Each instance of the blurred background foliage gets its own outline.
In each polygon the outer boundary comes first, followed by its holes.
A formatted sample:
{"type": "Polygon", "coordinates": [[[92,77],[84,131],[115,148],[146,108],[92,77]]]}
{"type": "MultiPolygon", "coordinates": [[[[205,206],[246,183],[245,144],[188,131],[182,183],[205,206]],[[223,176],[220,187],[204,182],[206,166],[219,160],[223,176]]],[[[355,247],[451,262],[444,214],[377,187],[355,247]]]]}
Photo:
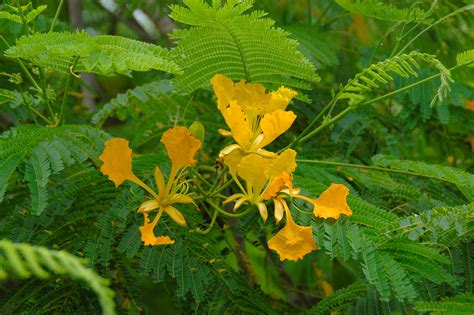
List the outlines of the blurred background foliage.
{"type": "MultiPolygon", "coordinates": [[[[216,131],[225,124],[217,112],[210,85],[186,91],[187,69],[184,50],[179,52],[180,38],[171,32],[190,27],[170,18],[170,5],[183,5],[183,1],[125,0],[65,0],[54,28],[55,32],[83,30],[92,36],[119,35],[171,49],[171,57],[183,70],[183,77],[156,70],[107,75],[84,73],[72,79],[63,119],[68,125],[46,132],[19,125],[34,123],[25,103],[45,114],[48,103],[59,108],[70,74],[26,63],[34,77],[44,83],[43,94],[35,92],[18,62],[3,53],[24,34],[48,32],[60,1],[2,1],[0,12],[8,5],[47,5],[46,10],[29,24],[29,30],[20,23],[0,18],[0,126],[0,166],[15,165],[0,177],[0,232],[1,238],[67,251],[86,260],[102,277],[110,279],[119,313],[173,314],[178,313],[311,313],[348,312],[352,314],[429,312],[447,307],[452,314],[472,314],[474,259],[473,227],[474,145],[474,110],[466,109],[474,99],[474,79],[472,67],[461,67],[452,72],[453,82],[448,96],[437,106],[430,104],[440,84],[439,79],[420,84],[407,91],[357,109],[312,139],[296,146],[299,159],[315,159],[322,163],[299,163],[295,182],[313,196],[319,194],[332,182],[344,183],[351,189],[353,217],[334,223],[312,221],[303,205],[293,204],[295,220],[312,225],[319,249],[300,262],[280,262],[263,243],[276,228],[259,220],[256,213],[240,220],[218,220],[218,228],[206,236],[186,232],[165,220],[159,227],[173,232],[178,241],[172,248],[150,248],[142,246],[138,233],[140,217],[134,212],[145,196],[137,187],[115,188],[96,168],[103,141],[112,135],[128,138],[134,151],[141,153],[134,161],[135,172],[149,179],[155,165],[168,163],[159,141],[163,131],[177,124],[189,126],[196,119],[206,127],[205,149],[200,153],[200,162],[212,170],[202,176],[211,182],[215,179],[216,155],[224,143],[216,131]],[[67,150],[60,165],[52,167],[42,186],[34,188],[30,156],[40,156],[42,142],[67,150]],[[382,172],[357,167],[353,164],[386,169],[382,172]]],[[[448,69],[457,65],[457,54],[474,48],[472,1],[402,1],[262,0],[256,2],[250,11],[261,10],[298,43],[297,49],[305,56],[320,78],[304,79],[299,98],[289,106],[299,117],[290,131],[279,139],[280,146],[293,141],[328,104],[346,82],[371,65],[413,50],[433,55],[448,69]],[[393,7],[413,12],[415,8],[429,13],[423,22],[396,18],[393,7]],[[375,10],[350,10],[345,3],[370,3],[375,10]],[[433,26],[411,42],[428,24],[433,26]],[[464,12],[444,18],[464,6],[464,12]]],[[[0,283],[0,313],[100,313],[100,306],[93,294],[67,277],[19,280],[20,276],[0,283]]],[[[374,98],[437,74],[438,70],[423,62],[416,78],[394,75],[394,81],[370,92],[374,98]]],[[[210,221],[206,213],[197,213],[191,207],[184,212],[193,225],[204,225],[210,221]]],[[[342,101],[333,109],[337,112],[348,106],[342,101]]],[[[266,83],[269,89],[279,84],[266,83]]]]}

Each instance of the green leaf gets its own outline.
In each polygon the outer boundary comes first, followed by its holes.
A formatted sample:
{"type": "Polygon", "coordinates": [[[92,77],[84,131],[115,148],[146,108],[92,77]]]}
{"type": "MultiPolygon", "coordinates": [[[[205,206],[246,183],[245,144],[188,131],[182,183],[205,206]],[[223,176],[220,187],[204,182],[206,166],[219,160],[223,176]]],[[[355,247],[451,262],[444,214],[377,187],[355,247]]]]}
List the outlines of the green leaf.
{"type": "Polygon", "coordinates": [[[172,73],[180,73],[180,69],[172,59],[170,53],[167,49],[151,44],[123,37],[107,35],[91,36],[83,31],[74,33],[63,32],[38,33],[19,38],[14,46],[8,49],[4,54],[9,57],[25,59],[36,65],[49,68],[66,73],[70,71],[75,58],[79,58],[73,71],[82,72],[90,72],[110,76],[117,73],[126,75],[130,75],[132,71],[148,71],[154,69],[172,73]]]}
{"type": "Polygon", "coordinates": [[[315,73],[314,65],[297,49],[298,43],[288,38],[288,33],[281,29],[273,27],[274,21],[264,17],[264,13],[260,11],[254,11],[248,14],[244,14],[252,5],[254,1],[247,0],[241,1],[228,1],[223,5],[216,1],[212,7],[201,0],[184,0],[186,7],[175,5],[171,6],[172,11],[170,15],[175,21],[194,26],[188,29],[184,29],[173,32],[173,37],[178,41],[173,53],[179,66],[184,69],[184,74],[175,78],[177,83],[184,91],[193,91],[199,88],[207,88],[210,80],[216,74],[223,74],[235,81],[243,80],[273,85],[284,85],[297,88],[310,89],[308,82],[316,82],[320,80],[319,76],[315,73]]]}

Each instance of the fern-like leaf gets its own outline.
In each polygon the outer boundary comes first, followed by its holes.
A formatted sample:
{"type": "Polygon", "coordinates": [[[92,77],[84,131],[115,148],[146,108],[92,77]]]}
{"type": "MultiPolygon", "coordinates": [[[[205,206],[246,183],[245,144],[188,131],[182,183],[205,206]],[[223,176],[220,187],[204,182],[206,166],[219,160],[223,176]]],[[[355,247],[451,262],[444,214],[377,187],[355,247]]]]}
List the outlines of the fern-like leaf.
{"type": "Polygon", "coordinates": [[[427,12],[419,8],[406,8],[402,9],[398,8],[392,4],[377,0],[335,0],[338,5],[351,12],[361,14],[365,16],[381,20],[410,22],[414,21],[426,23],[431,22],[426,18],[427,12]]]}
{"type": "Polygon", "coordinates": [[[344,86],[337,95],[337,99],[348,99],[350,105],[356,105],[366,100],[367,94],[380,87],[381,84],[386,84],[394,79],[390,73],[404,77],[417,76],[416,70],[419,66],[417,59],[425,62],[437,68],[440,74],[441,82],[436,94],[432,100],[430,106],[432,106],[437,102],[442,102],[447,96],[450,89],[450,83],[453,82],[450,72],[435,56],[413,51],[411,53],[393,57],[370,66],[359,73],[344,86]]]}
{"type": "Polygon", "coordinates": [[[334,51],[334,48],[329,37],[315,27],[302,25],[290,25],[288,26],[284,26],[284,29],[290,32],[290,37],[298,41],[300,44],[298,48],[305,56],[319,68],[326,67],[335,66],[339,64],[339,61],[334,51]]]}
{"type": "Polygon", "coordinates": [[[325,314],[329,312],[334,313],[345,309],[356,301],[360,297],[367,294],[367,283],[362,281],[357,281],[346,287],[336,291],[330,296],[324,299],[308,311],[308,314],[325,314]]]}
{"type": "Polygon", "coordinates": [[[5,5],[5,11],[0,11],[0,19],[7,19],[20,24],[23,24],[24,22],[28,23],[32,21],[44,11],[46,10],[47,6],[45,5],[41,5],[34,9],[32,8],[32,4],[31,2],[26,5],[22,6],[18,8],[9,5],[5,5]]]}
{"type": "Polygon", "coordinates": [[[180,73],[180,68],[172,61],[169,51],[158,46],[118,36],[105,35],[97,36],[90,36],[85,31],[73,33],[64,32],[40,33],[22,37],[16,41],[16,45],[8,49],[5,53],[7,57],[25,59],[37,65],[68,73],[77,58],[77,63],[72,71],[96,73],[109,76],[118,73],[128,75],[133,71],[146,71],[154,69],[172,73],[180,73]]]}
{"type": "Polygon", "coordinates": [[[474,175],[468,173],[462,170],[446,166],[435,165],[414,161],[404,161],[396,159],[397,158],[382,155],[378,155],[372,158],[375,165],[387,167],[397,170],[418,172],[417,173],[435,178],[455,184],[469,201],[474,201],[474,175]]]}
{"type": "Polygon", "coordinates": [[[453,297],[444,299],[438,302],[420,302],[416,303],[416,310],[419,312],[428,312],[433,315],[453,315],[474,314],[474,293],[464,293],[453,297]]]}
{"type": "Polygon", "coordinates": [[[76,162],[81,162],[89,158],[96,159],[102,147],[103,143],[108,137],[105,133],[87,126],[65,126],[54,128],[24,125],[5,132],[0,136],[0,178],[0,203],[2,200],[10,178],[17,168],[22,164],[26,164],[25,176],[31,193],[32,205],[32,213],[38,215],[44,210],[47,204],[47,185],[51,174],[56,174],[63,170],[64,165],[71,165],[76,162]]]}
{"type": "Polygon", "coordinates": [[[173,51],[177,62],[184,70],[184,75],[177,77],[176,81],[184,90],[189,91],[209,86],[209,80],[216,74],[223,74],[234,80],[244,80],[266,84],[283,85],[299,88],[309,88],[308,82],[317,82],[320,78],[316,73],[313,65],[302,53],[297,50],[298,43],[288,38],[288,33],[278,28],[273,27],[274,21],[264,17],[265,13],[260,11],[255,11],[249,14],[242,14],[247,10],[251,8],[254,1],[250,0],[239,1],[233,0],[222,4],[218,1],[213,1],[212,7],[201,0],[185,0],[184,4],[189,8],[177,5],[171,6],[172,12],[170,16],[177,21],[194,27],[187,29],[175,31],[172,36],[178,41],[178,47],[173,51]]]}
{"type": "Polygon", "coordinates": [[[457,64],[460,65],[468,64],[469,67],[474,67],[474,50],[468,50],[458,54],[456,60],[457,58],[457,64]]]}
{"type": "Polygon", "coordinates": [[[78,258],[64,251],[60,251],[50,250],[44,247],[33,246],[25,243],[16,243],[6,240],[0,240],[0,280],[3,280],[9,276],[15,276],[21,278],[37,277],[42,279],[50,277],[51,273],[70,276],[75,279],[85,282],[96,294],[102,307],[103,313],[111,315],[115,313],[113,297],[114,293],[108,286],[109,280],[102,278],[90,269],[84,266],[85,262],[78,258]]]}

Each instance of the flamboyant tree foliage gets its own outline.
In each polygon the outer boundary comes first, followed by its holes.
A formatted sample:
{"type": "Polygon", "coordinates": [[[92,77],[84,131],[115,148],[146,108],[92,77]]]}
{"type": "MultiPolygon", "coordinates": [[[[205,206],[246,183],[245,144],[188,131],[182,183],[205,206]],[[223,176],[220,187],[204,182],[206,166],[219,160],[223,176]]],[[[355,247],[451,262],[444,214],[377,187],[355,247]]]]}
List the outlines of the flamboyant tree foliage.
{"type": "Polygon", "coordinates": [[[199,313],[214,314],[474,314],[474,92],[473,1],[291,0],[229,0],[133,1],[115,0],[5,1],[0,6],[0,314],[74,314],[199,313]]]}

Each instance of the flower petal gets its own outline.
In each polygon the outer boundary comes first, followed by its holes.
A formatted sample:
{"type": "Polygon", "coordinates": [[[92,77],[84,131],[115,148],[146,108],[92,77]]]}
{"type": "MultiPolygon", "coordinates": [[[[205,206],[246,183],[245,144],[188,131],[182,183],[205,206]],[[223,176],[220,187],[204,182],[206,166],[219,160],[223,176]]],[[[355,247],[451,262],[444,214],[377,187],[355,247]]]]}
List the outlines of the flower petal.
{"type": "Polygon", "coordinates": [[[160,207],[160,205],[158,201],[154,199],[146,201],[143,203],[142,203],[138,210],[139,213],[146,213],[156,209],[160,207]]]}
{"type": "Polygon", "coordinates": [[[160,211],[152,222],[150,223],[148,214],[144,213],[144,225],[138,228],[141,234],[141,238],[145,246],[164,245],[170,244],[174,244],[176,242],[167,236],[160,236],[156,237],[153,230],[157,223],[163,211],[160,211]]]}
{"type": "Polygon", "coordinates": [[[276,251],[280,256],[281,261],[288,259],[289,260],[296,261],[303,258],[304,256],[312,251],[317,249],[317,245],[312,238],[312,226],[306,226],[308,227],[297,225],[292,219],[290,211],[287,209],[286,214],[287,221],[285,227],[278,232],[275,236],[268,241],[268,247],[271,249],[276,251]]]}
{"type": "Polygon", "coordinates": [[[130,180],[135,182],[136,177],[132,170],[132,150],[129,148],[127,140],[122,138],[114,138],[105,142],[105,147],[103,152],[99,159],[104,162],[100,170],[103,174],[108,176],[111,181],[113,181],[116,187],[120,185],[126,180],[130,180]]]}
{"type": "Polygon", "coordinates": [[[240,146],[244,147],[249,145],[252,137],[252,129],[246,115],[242,110],[239,104],[235,101],[231,101],[231,103],[227,107],[222,109],[221,112],[227,124],[231,130],[231,134],[234,139],[240,146]]]}
{"type": "Polygon", "coordinates": [[[212,85],[218,101],[218,109],[221,110],[225,108],[230,102],[234,98],[235,94],[234,84],[232,80],[221,74],[216,74],[211,80],[212,85]]]}
{"type": "Polygon", "coordinates": [[[268,211],[266,205],[262,202],[261,202],[257,204],[257,207],[259,211],[259,213],[262,218],[264,223],[265,223],[268,217],[268,211]]]}
{"type": "Polygon", "coordinates": [[[284,172],[280,175],[272,178],[265,191],[262,197],[264,200],[268,200],[275,197],[286,187],[290,188],[291,191],[292,189],[292,181],[291,183],[292,177],[288,173],[284,172]]]}
{"type": "Polygon", "coordinates": [[[238,175],[249,183],[254,187],[254,191],[259,194],[259,192],[263,187],[268,178],[266,175],[267,170],[270,165],[271,160],[262,157],[256,154],[251,154],[242,158],[238,166],[238,175]]]}
{"type": "Polygon", "coordinates": [[[194,200],[190,196],[185,194],[176,193],[174,194],[173,194],[169,197],[168,202],[170,204],[178,203],[183,204],[194,204],[194,200]]]}
{"type": "Polygon", "coordinates": [[[165,192],[166,188],[165,178],[164,177],[159,167],[157,167],[156,166],[154,175],[156,184],[158,189],[158,195],[162,198],[165,192]]]}
{"type": "Polygon", "coordinates": [[[234,149],[234,150],[227,154],[223,157],[224,164],[228,166],[230,174],[235,177],[237,173],[238,169],[238,166],[241,161],[243,157],[243,155],[240,149],[234,149]]]}
{"type": "Polygon", "coordinates": [[[281,198],[275,198],[273,199],[274,203],[274,215],[277,226],[280,223],[283,218],[284,214],[284,209],[283,202],[285,202],[286,201],[279,199],[281,198]]]}
{"type": "Polygon", "coordinates": [[[280,155],[275,158],[271,164],[270,168],[268,169],[267,176],[272,177],[278,176],[284,173],[290,174],[293,173],[296,168],[296,151],[291,149],[287,149],[280,154],[280,155]]]}
{"type": "Polygon", "coordinates": [[[186,222],[184,217],[180,211],[175,208],[171,206],[165,206],[163,210],[170,216],[173,221],[182,226],[186,226],[186,222]]]}
{"type": "Polygon", "coordinates": [[[189,130],[185,127],[177,126],[166,131],[161,138],[161,142],[164,143],[169,156],[172,162],[172,168],[176,171],[185,167],[194,165],[195,162],[194,157],[201,146],[201,142],[190,134],[189,130]]]}
{"type": "Polygon", "coordinates": [[[278,109],[283,110],[285,110],[292,98],[297,95],[297,92],[291,89],[281,86],[277,91],[269,93],[271,94],[271,109],[267,112],[270,112],[278,109]]]}
{"type": "Polygon", "coordinates": [[[313,213],[315,217],[340,219],[340,214],[344,214],[348,216],[352,215],[352,211],[349,207],[347,203],[346,199],[349,193],[349,189],[345,186],[341,184],[334,184],[333,182],[327,190],[322,193],[318,199],[311,201],[314,207],[313,213]]]}
{"type": "Polygon", "coordinates": [[[297,116],[291,111],[276,110],[273,112],[265,115],[262,119],[260,123],[261,128],[264,135],[262,142],[258,146],[259,148],[263,147],[269,144],[286,131],[290,128],[297,116]]]}

